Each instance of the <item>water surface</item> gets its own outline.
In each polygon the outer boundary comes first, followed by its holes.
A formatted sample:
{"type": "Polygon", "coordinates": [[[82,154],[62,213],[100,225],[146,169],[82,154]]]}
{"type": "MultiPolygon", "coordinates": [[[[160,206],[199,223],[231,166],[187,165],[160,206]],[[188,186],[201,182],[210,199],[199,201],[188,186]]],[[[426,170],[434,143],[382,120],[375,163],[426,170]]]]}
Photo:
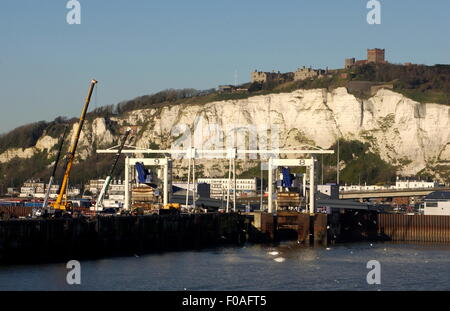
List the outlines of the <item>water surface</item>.
{"type": "Polygon", "coordinates": [[[0,290],[199,290],[374,290],[450,290],[450,245],[422,244],[362,243],[336,245],[328,248],[316,247],[302,247],[290,242],[276,246],[264,245],[247,245],[243,247],[229,247],[196,251],[172,252],[160,254],[138,255],[95,260],[81,261],[81,285],[67,285],[66,280],[67,270],[65,263],[37,265],[0,266],[0,290]],[[369,270],[366,266],[369,260],[378,260],[381,265],[381,285],[368,285],[366,279],[369,270]]]}

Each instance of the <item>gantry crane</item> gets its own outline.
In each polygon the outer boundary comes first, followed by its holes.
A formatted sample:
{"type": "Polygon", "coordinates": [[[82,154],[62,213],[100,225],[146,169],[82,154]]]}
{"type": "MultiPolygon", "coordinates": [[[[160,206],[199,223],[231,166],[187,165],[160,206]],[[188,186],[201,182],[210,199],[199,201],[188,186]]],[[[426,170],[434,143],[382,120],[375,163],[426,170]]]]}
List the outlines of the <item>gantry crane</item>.
{"type": "Polygon", "coordinates": [[[58,196],[52,207],[57,211],[66,211],[70,202],[63,202],[63,198],[68,187],[68,181],[75,157],[75,154],[81,132],[83,126],[90,101],[94,88],[97,83],[97,80],[92,80],[90,84],[89,90],[85,102],[76,130],[74,134],[70,148],[66,158],[66,162],[64,170],[64,174],[58,196]]]}

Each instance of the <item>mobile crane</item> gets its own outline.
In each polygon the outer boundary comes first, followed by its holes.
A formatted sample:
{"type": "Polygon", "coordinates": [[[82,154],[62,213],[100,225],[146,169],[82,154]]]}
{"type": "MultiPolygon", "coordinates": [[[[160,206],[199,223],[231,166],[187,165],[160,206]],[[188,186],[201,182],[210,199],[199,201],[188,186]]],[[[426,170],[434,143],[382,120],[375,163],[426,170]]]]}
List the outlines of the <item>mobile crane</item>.
{"type": "Polygon", "coordinates": [[[67,132],[68,126],[66,125],[64,129],[64,131],[59,143],[58,153],[57,154],[53,168],[52,173],[49,179],[49,182],[47,186],[47,190],[44,199],[43,203],[41,208],[33,209],[33,216],[37,217],[42,216],[46,213],[51,214],[54,212],[53,208],[48,206],[48,200],[49,202],[51,188],[54,182],[57,168],[59,162],[63,147],[65,138],[67,132]]]}
{"type": "Polygon", "coordinates": [[[62,152],[63,144],[64,146],[64,141],[66,134],[68,126],[65,126],[64,131],[59,144],[59,147],[56,159],[54,164],[52,173],[50,177],[48,185],[42,208],[47,208],[48,203],[50,195],[50,191],[52,186],[54,182],[56,171],[60,158],[62,152]]]}
{"type": "Polygon", "coordinates": [[[100,193],[97,199],[95,207],[95,211],[102,211],[104,207],[103,205],[103,201],[106,194],[108,190],[112,177],[114,171],[116,167],[122,151],[128,137],[131,131],[131,128],[128,128],[125,133],[118,151],[116,154],[116,158],[104,183],[100,193]]]}
{"type": "Polygon", "coordinates": [[[65,194],[66,190],[68,186],[68,181],[75,157],[75,154],[81,132],[83,126],[90,101],[94,88],[97,83],[97,80],[92,80],[90,84],[89,90],[85,102],[76,130],[74,134],[70,148],[66,158],[66,161],[64,170],[64,174],[58,196],[56,200],[52,206],[55,211],[64,212],[62,211],[70,210],[72,205],[71,202],[63,202],[63,198],[65,194]]]}

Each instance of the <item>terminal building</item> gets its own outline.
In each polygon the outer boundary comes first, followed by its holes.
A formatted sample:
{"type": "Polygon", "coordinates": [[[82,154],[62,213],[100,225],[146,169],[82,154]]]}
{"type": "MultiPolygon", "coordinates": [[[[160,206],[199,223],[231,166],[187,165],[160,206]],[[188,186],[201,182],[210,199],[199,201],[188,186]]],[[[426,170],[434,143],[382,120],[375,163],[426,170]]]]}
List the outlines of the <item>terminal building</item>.
{"type": "MultiPolygon", "coordinates": [[[[210,194],[211,198],[219,199],[227,196],[228,182],[229,180],[226,178],[199,178],[197,183],[204,183],[210,185],[210,194]]],[[[236,195],[239,196],[256,195],[257,189],[257,178],[251,178],[249,179],[236,179],[236,195]]],[[[231,192],[234,187],[233,183],[233,179],[231,179],[231,192]]]]}

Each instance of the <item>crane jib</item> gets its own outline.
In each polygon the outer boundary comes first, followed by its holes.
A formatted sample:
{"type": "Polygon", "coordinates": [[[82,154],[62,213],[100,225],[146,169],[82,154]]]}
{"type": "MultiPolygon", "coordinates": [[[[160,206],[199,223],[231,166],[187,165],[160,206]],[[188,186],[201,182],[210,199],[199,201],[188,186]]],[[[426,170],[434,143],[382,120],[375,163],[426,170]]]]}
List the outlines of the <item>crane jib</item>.
{"type": "Polygon", "coordinates": [[[90,101],[94,88],[97,82],[96,80],[92,80],[89,88],[88,95],[86,98],[76,131],[73,138],[69,153],[68,152],[67,158],[64,176],[61,185],[57,199],[54,205],[54,208],[60,210],[66,210],[66,205],[62,204],[62,200],[67,188],[68,184],[68,180],[73,163],[75,156],[75,154],[81,132],[90,101]]]}

